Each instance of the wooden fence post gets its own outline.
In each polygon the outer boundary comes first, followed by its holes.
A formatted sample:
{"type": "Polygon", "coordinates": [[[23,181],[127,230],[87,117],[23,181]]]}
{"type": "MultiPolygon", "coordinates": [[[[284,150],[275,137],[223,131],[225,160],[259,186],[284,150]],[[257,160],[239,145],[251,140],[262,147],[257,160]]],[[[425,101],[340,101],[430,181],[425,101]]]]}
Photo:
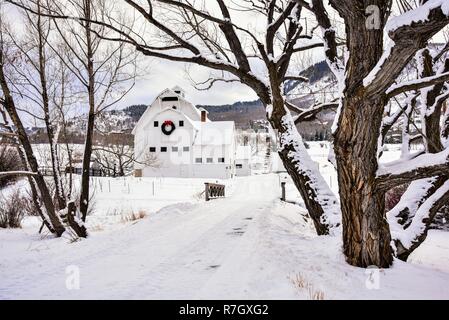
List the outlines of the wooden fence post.
{"type": "Polygon", "coordinates": [[[282,201],[286,201],[286,192],[285,190],[286,182],[281,182],[281,186],[282,192],[281,199],[282,201]]]}
{"type": "Polygon", "coordinates": [[[210,188],[209,183],[205,183],[205,201],[209,201],[210,199],[209,194],[209,190],[210,188]]]}

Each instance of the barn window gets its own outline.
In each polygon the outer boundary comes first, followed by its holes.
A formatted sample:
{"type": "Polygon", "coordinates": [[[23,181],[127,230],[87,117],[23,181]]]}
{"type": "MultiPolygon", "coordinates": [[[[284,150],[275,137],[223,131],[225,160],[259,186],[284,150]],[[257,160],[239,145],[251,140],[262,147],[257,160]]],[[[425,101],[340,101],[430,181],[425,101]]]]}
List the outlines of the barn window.
{"type": "Polygon", "coordinates": [[[172,148],[172,152],[178,152],[178,147],[173,146],[172,148]]]}
{"type": "Polygon", "coordinates": [[[154,127],[158,127],[159,126],[159,122],[158,121],[154,121],[154,127]]]}
{"type": "Polygon", "coordinates": [[[221,157],[223,158],[218,158],[218,163],[224,163],[225,162],[225,158],[221,157]]]}
{"type": "Polygon", "coordinates": [[[163,103],[164,102],[173,101],[178,101],[178,97],[166,97],[162,98],[163,103]]]}
{"type": "Polygon", "coordinates": [[[167,147],[161,147],[161,152],[167,152],[167,147]]]}
{"type": "Polygon", "coordinates": [[[190,148],[188,146],[184,146],[186,147],[183,147],[183,151],[185,152],[189,152],[190,148]]]}
{"type": "Polygon", "coordinates": [[[156,152],[156,147],[150,147],[149,150],[151,152],[156,152]]]}
{"type": "Polygon", "coordinates": [[[195,158],[195,163],[202,163],[202,158],[195,158]]]}
{"type": "Polygon", "coordinates": [[[182,127],[184,126],[184,121],[182,120],[179,121],[179,126],[182,127]]]}
{"type": "Polygon", "coordinates": [[[242,169],[243,167],[243,165],[241,164],[236,164],[236,168],[238,169],[242,169]]]}
{"type": "Polygon", "coordinates": [[[213,158],[207,158],[207,163],[213,163],[213,158]]]}

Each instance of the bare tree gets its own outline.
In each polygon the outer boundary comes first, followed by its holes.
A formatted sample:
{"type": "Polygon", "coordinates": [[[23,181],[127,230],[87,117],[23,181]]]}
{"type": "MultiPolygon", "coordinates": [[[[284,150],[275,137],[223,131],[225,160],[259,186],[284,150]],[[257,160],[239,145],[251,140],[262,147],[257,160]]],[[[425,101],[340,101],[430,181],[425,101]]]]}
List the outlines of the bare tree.
{"type": "MultiPolygon", "coordinates": [[[[308,35],[302,35],[303,28],[300,24],[302,6],[294,1],[281,1],[286,6],[281,6],[274,2],[263,10],[257,10],[270,27],[265,32],[262,40],[254,31],[240,27],[232,22],[231,14],[227,5],[221,0],[216,1],[219,17],[208,12],[205,7],[177,1],[148,1],[145,8],[137,2],[126,0],[127,5],[143,18],[145,22],[154,29],[158,36],[151,35],[150,40],[145,39],[145,33],[140,30],[133,30],[132,25],[121,24],[113,16],[105,14],[98,19],[79,14],[74,17],[70,12],[65,14],[52,9],[46,15],[56,19],[70,17],[82,23],[108,28],[113,34],[100,34],[101,38],[114,42],[129,44],[144,55],[179,62],[193,63],[218,71],[231,77],[213,77],[205,85],[209,86],[221,81],[230,82],[239,81],[253,89],[267,108],[268,118],[271,124],[278,132],[281,143],[279,154],[287,170],[292,177],[303,198],[319,234],[327,234],[330,228],[339,224],[338,202],[308,154],[289,111],[285,106],[293,107],[286,103],[281,87],[286,79],[293,77],[288,71],[292,55],[311,48],[307,45],[298,45],[298,41],[303,38],[308,39],[308,35]],[[265,67],[264,78],[259,76],[250,62],[253,58],[261,61],[265,67]],[[164,21],[159,20],[156,16],[163,17],[164,21]],[[243,41],[249,43],[244,46],[243,41]]],[[[312,47],[324,46],[323,42],[312,47]]],[[[15,1],[9,1],[22,6],[27,7],[15,1]]]]}
{"type": "Polygon", "coordinates": [[[1,28],[0,37],[0,84],[2,92],[1,104],[7,112],[9,117],[14,125],[16,131],[15,134],[22,148],[26,163],[26,169],[29,171],[24,171],[23,174],[32,177],[35,183],[47,215],[48,219],[43,219],[51,226],[50,230],[55,232],[56,236],[60,236],[64,233],[65,229],[57,214],[50,194],[48,188],[42,175],[39,171],[39,167],[30,142],[24,126],[19,116],[15,101],[10,88],[10,82],[7,75],[7,68],[10,67],[18,53],[10,50],[10,44],[5,37],[5,23],[1,14],[0,17],[0,24],[1,28]]]}
{"type": "MultiPolygon", "coordinates": [[[[55,188],[55,197],[57,201],[57,207],[60,211],[66,208],[67,201],[60,173],[60,163],[57,150],[57,139],[60,128],[56,119],[55,101],[60,100],[59,95],[64,96],[64,80],[61,76],[66,76],[60,74],[60,62],[51,50],[49,43],[51,39],[51,29],[50,20],[39,15],[33,15],[26,10],[22,10],[24,18],[23,22],[27,29],[27,33],[19,38],[14,31],[8,35],[20,53],[16,64],[12,65],[18,81],[14,87],[13,91],[23,102],[22,110],[27,110],[28,114],[45,125],[50,153],[51,166],[53,174],[53,181],[55,188]]],[[[41,0],[27,1],[37,12],[41,12],[41,0]]],[[[62,104],[61,108],[65,108],[62,104]]]]}
{"type": "Polygon", "coordinates": [[[100,146],[95,146],[93,150],[94,154],[95,162],[105,171],[108,176],[124,176],[131,172],[135,158],[132,144],[132,137],[122,133],[118,134],[114,133],[106,133],[102,135],[100,146]]]}
{"type": "MultiPolygon", "coordinates": [[[[69,10],[83,19],[76,21],[52,20],[59,34],[69,51],[55,52],[65,62],[67,67],[76,77],[80,85],[80,90],[86,93],[85,97],[88,106],[87,125],[84,146],[80,201],[81,220],[85,221],[87,216],[89,201],[89,183],[90,167],[92,159],[93,140],[95,125],[95,120],[98,114],[111,107],[122,99],[131,89],[134,85],[136,74],[136,56],[135,52],[128,50],[125,44],[107,42],[102,39],[108,34],[109,30],[103,26],[93,25],[91,21],[98,19],[111,9],[104,0],[70,0],[62,4],[57,1],[48,0],[46,8],[59,13],[69,10]]],[[[27,10],[38,15],[41,14],[35,10],[27,10]]]]}
{"type": "MultiPolygon", "coordinates": [[[[66,201],[62,188],[62,184],[59,172],[58,156],[56,152],[54,131],[50,118],[50,86],[47,80],[47,60],[45,43],[47,38],[44,34],[44,28],[39,14],[34,21],[29,15],[28,22],[36,33],[30,32],[29,35],[36,35],[35,42],[29,39],[30,47],[26,47],[22,42],[20,46],[18,39],[14,37],[7,27],[2,24],[2,40],[0,80],[3,96],[2,103],[16,129],[14,133],[20,146],[19,153],[27,171],[21,171],[13,174],[27,176],[30,183],[34,205],[43,218],[43,223],[58,236],[62,235],[66,229],[58,213],[61,210],[66,209],[66,201]],[[51,159],[53,171],[56,203],[53,203],[49,187],[42,174],[23,123],[18,112],[25,109],[18,108],[17,101],[25,98],[31,104],[35,104],[42,107],[43,113],[42,120],[46,125],[51,152],[51,159]],[[45,213],[40,208],[39,198],[45,207],[45,213]],[[5,50],[6,45],[9,51],[5,50]]],[[[73,212],[67,212],[67,226],[75,232],[77,236],[85,237],[87,233],[85,228],[72,218],[77,213],[73,212]]],[[[39,11],[39,0],[36,4],[39,11]]],[[[10,171],[2,174],[12,174],[10,171]]],[[[34,115],[33,111],[28,114],[34,115]]]]}
{"type": "MultiPolygon", "coordinates": [[[[339,78],[344,87],[334,134],[335,140],[334,144],[338,170],[343,229],[344,252],[350,264],[365,267],[370,265],[389,266],[392,262],[391,234],[385,215],[385,192],[394,187],[417,179],[429,177],[447,172],[444,157],[442,163],[424,162],[420,156],[411,160],[407,159],[396,165],[380,167],[378,161],[380,136],[385,108],[389,100],[404,92],[417,90],[448,80],[447,73],[437,77],[426,77],[418,81],[395,84],[396,79],[409,63],[419,49],[423,48],[432,37],[449,23],[449,17],[443,12],[442,3],[431,1],[402,16],[388,18],[391,14],[391,1],[380,1],[376,7],[371,8],[374,15],[372,21],[354,12],[357,5],[354,1],[330,1],[331,5],[345,21],[349,58],[346,64],[344,75],[340,74],[339,78]],[[427,19],[418,21],[413,20],[418,11],[428,11],[427,19]],[[384,34],[391,39],[384,48],[384,34]]],[[[313,9],[320,18],[327,16],[324,7],[313,1],[313,9]]]]}
{"type": "MultiPolygon", "coordinates": [[[[439,210],[449,201],[449,191],[447,184],[449,177],[443,170],[441,174],[414,181],[410,183],[401,200],[388,214],[389,221],[395,246],[397,256],[404,260],[424,241],[427,235],[427,231],[439,210]]],[[[448,123],[442,120],[444,111],[443,107],[449,95],[446,85],[442,82],[433,86],[424,88],[415,93],[404,114],[403,133],[403,149],[405,153],[402,158],[410,158],[410,141],[418,138],[424,143],[424,149],[422,153],[429,155],[442,153],[448,145],[445,138],[445,133],[448,129],[448,123]],[[414,137],[410,137],[410,127],[412,123],[411,115],[413,111],[419,114],[422,121],[422,128],[418,130],[414,137]],[[420,102],[420,110],[415,110],[418,98],[420,102]]],[[[441,47],[437,47],[432,49],[426,48],[417,52],[416,59],[419,75],[421,79],[443,74],[449,72],[449,58],[447,53],[448,45],[441,47]]]]}
{"type": "MultiPolygon", "coordinates": [[[[241,27],[230,13],[236,14],[224,0],[217,0],[212,3],[167,0],[123,1],[152,28],[149,35],[118,23],[108,14],[98,20],[54,12],[46,13],[56,18],[72,18],[100,26],[106,26],[116,34],[101,36],[111,41],[130,44],[139,52],[145,55],[177,62],[192,63],[206,67],[221,73],[205,82],[206,88],[218,82],[241,82],[254,90],[267,108],[267,118],[278,134],[280,145],[279,155],[302,196],[319,234],[326,234],[332,226],[338,225],[340,210],[342,219],[344,253],[349,264],[362,267],[373,265],[389,267],[393,260],[392,238],[385,212],[385,193],[391,188],[418,180],[448,175],[448,149],[435,153],[426,153],[388,165],[379,166],[383,131],[388,131],[388,126],[399,118],[384,117],[389,101],[401,94],[432,87],[449,80],[449,73],[445,72],[431,76],[423,74],[419,80],[399,83],[397,79],[419,50],[426,47],[428,41],[449,23],[446,2],[441,0],[420,1],[415,7],[409,6],[410,2],[402,1],[403,14],[392,16],[392,0],[379,0],[374,4],[352,0],[330,0],[330,5],[343,22],[346,34],[344,58],[338,54],[336,27],[330,19],[322,0],[273,0],[241,1],[237,12],[249,10],[266,21],[266,30],[249,27],[241,27]],[[289,73],[292,56],[305,50],[323,47],[328,64],[338,80],[340,93],[334,131],[334,150],[339,183],[340,206],[309,157],[291,115],[291,110],[300,114],[306,110],[300,110],[286,101],[282,87],[286,79],[298,79],[289,73]],[[308,18],[317,23],[321,32],[322,43],[301,43],[301,39],[310,40],[310,35],[304,34],[300,19],[306,9],[308,18]],[[252,58],[264,66],[263,73],[256,72],[252,58]]],[[[445,183],[426,200],[421,212],[416,212],[420,218],[431,216],[434,208],[443,201],[449,184],[445,183]]]]}

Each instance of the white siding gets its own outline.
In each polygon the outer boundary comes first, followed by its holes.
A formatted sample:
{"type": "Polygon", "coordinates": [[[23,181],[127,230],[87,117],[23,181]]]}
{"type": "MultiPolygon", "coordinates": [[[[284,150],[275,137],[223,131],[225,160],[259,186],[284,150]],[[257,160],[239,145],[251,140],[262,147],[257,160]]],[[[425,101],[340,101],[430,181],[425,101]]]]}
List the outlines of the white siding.
{"type": "Polygon", "coordinates": [[[179,101],[161,101],[164,97],[177,95],[170,90],[166,90],[156,100],[143,115],[134,129],[136,157],[135,169],[142,169],[143,176],[190,177],[212,178],[223,179],[232,178],[235,174],[235,130],[233,122],[200,122],[200,113],[196,108],[179,95],[179,101]],[[162,124],[168,120],[172,121],[176,128],[171,135],[165,135],[161,129],[162,124]],[[148,154],[158,158],[159,167],[148,167],[142,164],[148,154]],[[195,158],[201,158],[203,163],[196,163],[195,158]],[[219,158],[225,158],[224,164],[219,162],[219,158]],[[180,120],[184,123],[184,127],[180,127],[180,120]],[[212,158],[212,162],[208,163],[207,158],[212,158]],[[150,152],[150,148],[155,148],[155,152],[150,152]],[[189,151],[184,151],[184,147],[188,147],[189,151]],[[159,126],[153,125],[156,120],[159,126]],[[166,152],[162,152],[162,148],[166,148],[166,152]],[[173,151],[173,147],[177,148],[177,151],[173,151]]]}

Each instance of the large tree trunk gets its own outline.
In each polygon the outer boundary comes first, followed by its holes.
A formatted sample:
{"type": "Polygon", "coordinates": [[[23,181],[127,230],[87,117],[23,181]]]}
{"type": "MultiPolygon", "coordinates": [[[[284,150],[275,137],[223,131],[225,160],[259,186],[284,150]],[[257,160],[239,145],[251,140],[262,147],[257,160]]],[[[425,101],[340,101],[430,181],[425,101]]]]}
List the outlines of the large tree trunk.
{"type": "Polygon", "coordinates": [[[365,23],[365,16],[345,11],[348,50],[350,54],[346,67],[346,78],[344,95],[338,121],[338,125],[334,133],[334,145],[338,171],[339,189],[342,217],[344,253],[349,264],[360,267],[367,267],[373,265],[380,267],[389,267],[393,262],[392,250],[390,246],[391,236],[385,213],[385,192],[380,190],[376,186],[376,174],[378,167],[378,147],[384,109],[387,102],[383,92],[379,93],[373,92],[367,93],[363,83],[364,79],[376,65],[383,53],[383,27],[388,5],[385,3],[380,5],[380,14],[381,24],[380,29],[368,30],[365,23]]]}
{"type": "Polygon", "coordinates": [[[376,188],[375,178],[378,167],[377,158],[377,152],[379,129],[381,124],[384,101],[370,101],[361,96],[353,97],[344,104],[340,124],[334,142],[338,170],[339,190],[342,215],[344,252],[348,263],[355,266],[366,267],[373,265],[380,267],[389,267],[392,263],[392,251],[390,245],[391,237],[388,223],[385,214],[385,193],[376,188]]]}

